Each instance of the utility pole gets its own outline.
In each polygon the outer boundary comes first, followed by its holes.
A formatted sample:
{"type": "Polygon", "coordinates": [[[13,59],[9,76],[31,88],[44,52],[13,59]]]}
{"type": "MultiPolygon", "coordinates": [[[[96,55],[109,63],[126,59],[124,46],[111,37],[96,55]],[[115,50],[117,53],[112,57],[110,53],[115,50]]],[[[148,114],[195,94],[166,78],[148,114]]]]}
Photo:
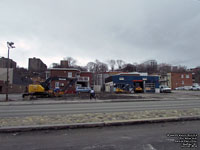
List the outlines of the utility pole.
{"type": "Polygon", "coordinates": [[[8,101],[9,85],[9,71],[10,65],[9,56],[9,52],[10,48],[15,48],[15,47],[13,42],[7,42],[8,51],[7,64],[7,75],[6,88],[6,101],[8,101]]]}

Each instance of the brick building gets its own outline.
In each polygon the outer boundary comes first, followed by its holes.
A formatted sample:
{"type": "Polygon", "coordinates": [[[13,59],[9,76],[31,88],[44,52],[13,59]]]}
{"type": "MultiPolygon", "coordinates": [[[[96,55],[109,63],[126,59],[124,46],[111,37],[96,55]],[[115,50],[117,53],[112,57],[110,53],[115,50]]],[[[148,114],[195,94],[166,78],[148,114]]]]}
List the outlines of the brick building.
{"type": "Polygon", "coordinates": [[[197,83],[200,84],[200,67],[198,67],[194,68],[190,69],[190,70],[192,74],[193,79],[193,83],[197,83]]]}
{"type": "Polygon", "coordinates": [[[81,86],[82,87],[93,87],[93,73],[89,72],[83,72],[85,71],[81,72],[80,71],[80,75],[77,80],[77,85],[81,86]]]}
{"type": "Polygon", "coordinates": [[[168,80],[169,78],[168,83],[169,87],[171,87],[173,89],[178,88],[176,87],[191,86],[193,85],[192,74],[193,73],[169,73],[167,74],[168,76],[168,80]]]}
{"type": "MultiPolygon", "coordinates": [[[[8,58],[1,57],[0,60],[0,68],[7,68],[8,64],[7,66],[8,60],[8,58]]],[[[16,62],[11,59],[9,59],[9,68],[16,68],[16,64],[17,66],[16,62]]]]}
{"type": "Polygon", "coordinates": [[[28,70],[34,72],[43,72],[47,70],[47,68],[46,64],[43,63],[42,60],[41,60],[38,58],[34,58],[36,57],[32,58],[29,58],[29,61],[28,70]]]}
{"type": "Polygon", "coordinates": [[[90,87],[92,82],[92,73],[88,72],[82,72],[78,69],[72,68],[51,68],[50,70],[49,68],[47,72],[46,70],[46,77],[47,79],[50,78],[52,79],[50,83],[50,89],[53,89],[58,88],[66,93],[75,93],[75,90],[77,86],[86,87],[90,87]]]}

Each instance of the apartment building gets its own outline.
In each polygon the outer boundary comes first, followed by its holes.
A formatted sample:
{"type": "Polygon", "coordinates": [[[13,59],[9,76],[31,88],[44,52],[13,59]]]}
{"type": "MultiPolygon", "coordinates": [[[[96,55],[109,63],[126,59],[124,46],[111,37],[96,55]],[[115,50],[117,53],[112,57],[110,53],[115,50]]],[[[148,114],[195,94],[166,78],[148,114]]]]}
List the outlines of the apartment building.
{"type": "MultiPolygon", "coordinates": [[[[7,68],[8,64],[8,58],[1,57],[0,60],[0,68],[7,68]]],[[[16,62],[11,59],[9,59],[9,68],[16,68],[17,64],[16,62]]]]}
{"type": "Polygon", "coordinates": [[[173,89],[178,88],[176,87],[191,86],[193,85],[192,74],[193,73],[189,73],[185,72],[186,73],[169,73],[167,74],[168,78],[168,86],[172,88],[173,89]]]}
{"type": "Polygon", "coordinates": [[[91,87],[92,85],[92,78],[93,74],[89,72],[82,72],[78,69],[72,68],[51,68],[50,70],[49,68],[47,72],[46,70],[46,78],[49,79],[50,79],[50,89],[54,89],[58,88],[66,93],[75,93],[75,90],[77,86],[82,87],[91,87]]]}
{"type": "Polygon", "coordinates": [[[38,58],[34,58],[36,57],[32,58],[29,58],[29,62],[28,69],[29,71],[38,72],[42,72],[47,70],[47,68],[46,64],[43,63],[42,60],[41,60],[38,58]]]}

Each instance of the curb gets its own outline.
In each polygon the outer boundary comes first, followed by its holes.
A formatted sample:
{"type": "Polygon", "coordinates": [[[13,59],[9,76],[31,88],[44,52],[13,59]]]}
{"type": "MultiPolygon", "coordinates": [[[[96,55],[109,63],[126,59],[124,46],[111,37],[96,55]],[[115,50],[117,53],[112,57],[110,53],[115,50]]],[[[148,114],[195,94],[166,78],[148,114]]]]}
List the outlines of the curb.
{"type": "Polygon", "coordinates": [[[116,121],[97,122],[93,123],[86,123],[68,124],[49,125],[44,125],[26,126],[7,127],[0,127],[0,133],[5,133],[22,132],[35,131],[48,130],[52,130],[71,129],[86,128],[105,127],[115,126],[132,125],[140,124],[157,123],[171,122],[184,121],[191,121],[200,120],[200,116],[196,116],[192,117],[177,117],[159,118],[155,118],[139,120],[134,120],[116,121]]]}

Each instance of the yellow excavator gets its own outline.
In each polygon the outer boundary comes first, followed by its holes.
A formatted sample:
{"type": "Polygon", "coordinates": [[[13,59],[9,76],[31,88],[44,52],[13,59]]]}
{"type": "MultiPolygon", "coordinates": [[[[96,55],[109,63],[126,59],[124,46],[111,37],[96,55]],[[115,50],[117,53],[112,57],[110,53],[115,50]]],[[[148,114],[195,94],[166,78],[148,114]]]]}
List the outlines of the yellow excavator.
{"type": "Polygon", "coordinates": [[[117,86],[115,92],[116,93],[133,93],[134,91],[133,92],[133,87],[129,84],[121,84],[117,86]]]}
{"type": "Polygon", "coordinates": [[[25,93],[21,96],[24,98],[28,96],[35,97],[33,96],[38,97],[49,97],[60,96],[64,95],[65,91],[77,81],[76,77],[75,79],[74,79],[63,77],[51,77],[46,80],[47,81],[40,83],[42,84],[32,84],[28,85],[26,93],[25,93]],[[62,91],[58,89],[50,89],[50,83],[55,80],[68,80],[69,82],[64,88],[62,91]]]}

